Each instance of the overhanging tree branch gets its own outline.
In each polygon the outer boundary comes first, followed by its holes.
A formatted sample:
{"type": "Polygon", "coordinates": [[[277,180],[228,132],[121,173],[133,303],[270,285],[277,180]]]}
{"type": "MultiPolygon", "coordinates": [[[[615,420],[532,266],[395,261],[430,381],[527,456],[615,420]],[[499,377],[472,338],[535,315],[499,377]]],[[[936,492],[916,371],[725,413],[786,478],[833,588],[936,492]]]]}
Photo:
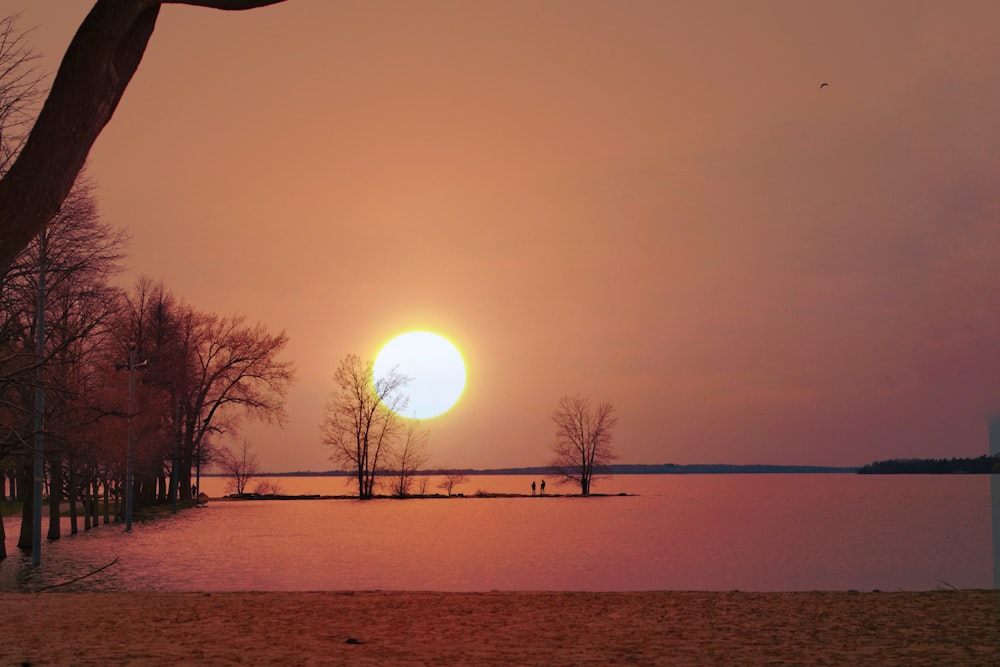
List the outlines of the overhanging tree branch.
{"type": "MultiPolygon", "coordinates": [[[[161,0],[97,0],[68,47],[42,110],[18,157],[0,182],[0,269],[6,268],[39,230],[58,210],[73,184],[99,134],[110,119],[141,60],[155,26],[161,0]]],[[[227,10],[250,9],[278,3],[285,0],[168,0],[168,4],[183,4],[227,10]]]]}

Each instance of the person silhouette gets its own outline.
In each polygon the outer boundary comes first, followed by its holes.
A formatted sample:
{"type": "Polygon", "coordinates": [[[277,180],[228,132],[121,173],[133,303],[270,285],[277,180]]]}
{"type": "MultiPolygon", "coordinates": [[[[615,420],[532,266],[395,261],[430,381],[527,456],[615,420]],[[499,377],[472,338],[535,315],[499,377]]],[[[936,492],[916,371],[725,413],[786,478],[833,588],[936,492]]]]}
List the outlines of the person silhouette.
{"type": "Polygon", "coordinates": [[[540,492],[543,496],[545,492],[545,488],[546,484],[544,478],[541,482],[540,487],[540,492]]]}
{"type": "Polygon", "coordinates": [[[531,487],[532,495],[533,496],[535,495],[536,491],[536,485],[535,481],[532,481],[531,487]]]}

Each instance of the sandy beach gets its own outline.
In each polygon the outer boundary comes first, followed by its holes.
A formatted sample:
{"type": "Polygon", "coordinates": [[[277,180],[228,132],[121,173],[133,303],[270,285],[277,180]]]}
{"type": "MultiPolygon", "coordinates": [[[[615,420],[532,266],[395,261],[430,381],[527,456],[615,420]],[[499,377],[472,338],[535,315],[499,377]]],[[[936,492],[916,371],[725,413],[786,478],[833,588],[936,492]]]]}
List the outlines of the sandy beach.
{"type": "Polygon", "coordinates": [[[337,592],[291,593],[89,593],[51,591],[33,594],[0,594],[4,620],[0,664],[231,665],[258,664],[313,665],[361,664],[382,665],[652,665],[659,664],[1000,665],[1000,591],[747,593],[743,592],[531,593],[337,592]]]}

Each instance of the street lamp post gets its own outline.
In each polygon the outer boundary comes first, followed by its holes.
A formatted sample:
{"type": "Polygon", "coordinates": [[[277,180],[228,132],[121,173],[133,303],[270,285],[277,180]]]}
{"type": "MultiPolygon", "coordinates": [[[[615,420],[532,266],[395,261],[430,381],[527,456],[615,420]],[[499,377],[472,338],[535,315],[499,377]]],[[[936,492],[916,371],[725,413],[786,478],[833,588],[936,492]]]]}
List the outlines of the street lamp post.
{"type": "Polygon", "coordinates": [[[126,532],[130,532],[132,527],[134,482],[133,475],[133,442],[132,419],[135,385],[136,345],[134,341],[129,345],[128,374],[129,389],[128,400],[127,435],[126,444],[126,487],[125,508],[126,532]]]}
{"type": "Polygon", "coordinates": [[[133,511],[134,479],[133,444],[133,438],[132,419],[134,408],[135,378],[135,370],[147,367],[147,362],[136,363],[137,351],[136,343],[132,341],[129,345],[128,363],[124,365],[116,365],[116,370],[128,369],[128,390],[126,456],[125,493],[125,510],[126,532],[131,532],[133,511]]]}
{"type": "MultiPolygon", "coordinates": [[[[39,236],[39,253],[36,338],[36,347],[35,426],[33,455],[32,524],[32,564],[38,567],[41,563],[41,533],[42,489],[44,477],[44,408],[45,392],[44,387],[46,278],[47,238],[44,226],[39,236]]],[[[50,502],[54,499],[50,496],[50,502]]]]}

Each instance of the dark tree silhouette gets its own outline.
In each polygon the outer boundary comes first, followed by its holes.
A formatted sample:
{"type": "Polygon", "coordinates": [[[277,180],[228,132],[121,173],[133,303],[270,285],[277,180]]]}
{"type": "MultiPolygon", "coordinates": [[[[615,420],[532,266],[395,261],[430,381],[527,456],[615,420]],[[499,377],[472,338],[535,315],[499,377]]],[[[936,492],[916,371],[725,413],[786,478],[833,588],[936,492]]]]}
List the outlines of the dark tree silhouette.
{"type": "Polygon", "coordinates": [[[149,362],[139,385],[148,392],[145,400],[136,400],[136,417],[140,420],[155,418],[156,428],[135,441],[157,446],[136,452],[136,482],[140,504],[156,503],[156,479],[162,477],[165,456],[169,461],[170,477],[163,500],[191,500],[192,469],[206,461],[210,436],[236,435],[244,418],[254,418],[281,425],[285,419],[284,399],[295,375],[293,363],[279,360],[288,340],[284,331],[272,335],[263,325],[248,325],[242,316],[225,317],[199,312],[143,278],[128,299],[128,305],[118,336],[121,355],[131,341],[136,343],[140,358],[149,362]]]}
{"type": "Polygon", "coordinates": [[[253,453],[249,440],[244,438],[238,448],[223,447],[217,458],[217,465],[221,471],[229,480],[229,486],[236,494],[241,495],[245,494],[251,479],[260,472],[257,456],[253,453]]]}
{"type": "Polygon", "coordinates": [[[402,391],[409,379],[393,369],[386,377],[373,378],[373,361],[363,361],[358,355],[350,354],[340,362],[334,377],[336,386],[325,409],[325,418],[321,425],[324,443],[331,451],[330,459],[354,473],[360,500],[373,498],[376,475],[380,469],[380,464],[397,439],[406,432],[401,412],[405,409],[407,398],[402,391]]]}
{"type": "Polygon", "coordinates": [[[551,417],[556,426],[556,436],[552,446],[555,454],[552,464],[553,470],[567,480],[580,483],[582,495],[589,495],[592,482],[596,475],[608,472],[608,466],[616,460],[617,456],[612,447],[613,432],[617,422],[613,404],[604,401],[592,409],[589,398],[581,395],[563,396],[551,417]]]}
{"type": "Polygon", "coordinates": [[[8,266],[60,207],[77,177],[95,140],[112,116],[129,82],[137,69],[154,28],[161,4],[183,4],[227,10],[249,9],[278,3],[284,0],[97,0],[68,47],[46,100],[30,133],[15,161],[0,181],[0,270],[8,266]]]}
{"type": "MultiPolygon", "coordinates": [[[[0,327],[8,344],[0,355],[0,395],[4,404],[0,417],[0,439],[15,443],[25,485],[34,484],[33,447],[28,445],[34,426],[36,372],[41,369],[46,396],[44,417],[45,459],[51,473],[50,510],[56,517],[61,499],[71,501],[72,530],[76,532],[75,502],[91,482],[92,458],[86,454],[91,447],[85,434],[93,418],[88,399],[92,394],[89,378],[99,344],[105,336],[117,304],[118,290],[109,284],[110,277],[121,268],[127,236],[103,223],[99,218],[92,189],[85,179],[80,179],[55,217],[16,259],[4,275],[0,295],[0,327]],[[46,265],[44,353],[37,357],[39,265],[46,265]]],[[[25,503],[19,547],[33,550],[31,524],[32,503],[25,503]]],[[[50,523],[49,539],[59,539],[59,521],[50,523]]]]}
{"type": "Polygon", "coordinates": [[[398,498],[403,498],[409,496],[414,477],[426,464],[428,459],[426,447],[429,436],[429,431],[422,427],[419,420],[407,420],[405,430],[398,442],[388,452],[386,468],[390,476],[391,493],[398,498]]]}
{"type": "Polygon", "coordinates": [[[444,479],[440,482],[439,487],[446,492],[448,496],[454,495],[453,494],[455,487],[466,482],[466,476],[461,472],[452,470],[444,472],[444,479]]]}

